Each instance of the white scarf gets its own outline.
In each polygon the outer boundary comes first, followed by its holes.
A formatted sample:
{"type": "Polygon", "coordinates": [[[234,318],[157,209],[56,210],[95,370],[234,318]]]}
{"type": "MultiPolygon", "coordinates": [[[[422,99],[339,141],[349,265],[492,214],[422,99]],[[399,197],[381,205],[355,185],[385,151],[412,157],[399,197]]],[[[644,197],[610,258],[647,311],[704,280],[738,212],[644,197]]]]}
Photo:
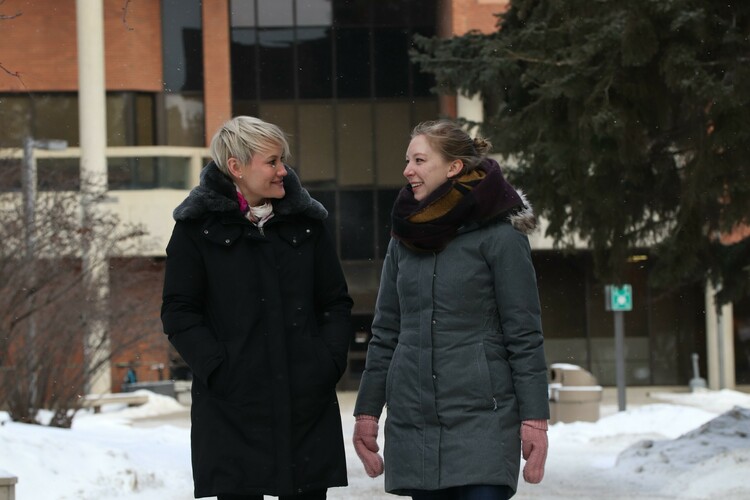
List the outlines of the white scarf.
{"type": "Polygon", "coordinates": [[[250,221],[258,227],[262,228],[266,222],[272,218],[274,214],[273,211],[273,207],[271,203],[267,201],[263,204],[256,207],[250,206],[246,216],[250,221]]]}

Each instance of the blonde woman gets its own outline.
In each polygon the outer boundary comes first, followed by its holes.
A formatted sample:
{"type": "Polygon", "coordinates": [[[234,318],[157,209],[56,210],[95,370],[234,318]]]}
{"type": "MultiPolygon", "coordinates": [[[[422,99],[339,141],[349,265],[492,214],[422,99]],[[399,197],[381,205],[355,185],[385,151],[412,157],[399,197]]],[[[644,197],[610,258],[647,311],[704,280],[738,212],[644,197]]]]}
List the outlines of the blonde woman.
{"type": "Polygon", "coordinates": [[[332,240],[323,222],[328,212],[303,189],[295,173],[285,163],[289,150],[286,135],[276,126],[253,117],[239,116],[222,125],[211,141],[212,161],[202,170],[200,183],[174,211],[175,227],[168,246],[162,310],[163,329],[192,371],[192,463],[196,497],[218,496],[219,500],[261,500],[264,494],[299,500],[324,500],[328,488],[348,484],[340,416],[335,387],[345,368],[351,330],[350,321],[351,300],[332,240]]]}

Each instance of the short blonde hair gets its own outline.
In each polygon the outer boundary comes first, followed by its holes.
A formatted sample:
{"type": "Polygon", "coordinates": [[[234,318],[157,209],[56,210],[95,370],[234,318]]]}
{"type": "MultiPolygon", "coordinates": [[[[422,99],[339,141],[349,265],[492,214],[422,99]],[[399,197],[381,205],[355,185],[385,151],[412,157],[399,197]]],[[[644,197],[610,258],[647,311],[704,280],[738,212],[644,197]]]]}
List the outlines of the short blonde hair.
{"type": "Polygon", "coordinates": [[[245,164],[249,162],[255,153],[264,150],[273,145],[282,146],[282,161],[286,161],[290,155],[289,144],[285,133],[277,126],[255,117],[247,116],[237,116],[223,124],[214,135],[210,144],[210,153],[213,160],[224,174],[229,175],[227,163],[229,158],[236,158],[240,163],[245,164]]]}

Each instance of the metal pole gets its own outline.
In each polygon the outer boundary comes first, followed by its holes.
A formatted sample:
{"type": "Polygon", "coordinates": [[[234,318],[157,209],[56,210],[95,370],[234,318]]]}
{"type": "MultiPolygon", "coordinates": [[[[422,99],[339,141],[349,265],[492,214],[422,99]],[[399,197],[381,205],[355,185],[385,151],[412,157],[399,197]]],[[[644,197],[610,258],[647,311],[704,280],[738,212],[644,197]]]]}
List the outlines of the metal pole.
{"type": "Polygon", "coordinates": [[[28,297],[27,302],[29,308],[27,338],[28,342],[27,353],[27,366],[29,370],[29,400],[33,406],[37,404],[37,360],[36,347],[37,339],[36,324],[34,316],[34,297],[36,286],[36,267],[34,262],[36,250],[36,217],[37,185],[37,164],[34,154],[35,140],[29,136],[24,139],[23,150],[22,191],[23,195],[23,212],[25,231],[25,258],[28,269],[27,274],[29,281],[28,297]]]}
{"type": "Polygon", "coordinates": [[[618,405],[619,411],[625,411],[626,407],[625,374],[624,347],[624,313],[621,311],[614,311],[615,340],[616,366],[616,377],[618,393],[618,405]]]}
{"type": "Polygon", "coordinates": [[[22,176],[23,206],[24,211],[25,239],[25,250],[27,259],[32,259],[34,255],[36,239],[35,214],[37,194],[37,163],[34,154],[34,139],[30,137],[25,137],[23,149],[24,157],[22,176]]]}

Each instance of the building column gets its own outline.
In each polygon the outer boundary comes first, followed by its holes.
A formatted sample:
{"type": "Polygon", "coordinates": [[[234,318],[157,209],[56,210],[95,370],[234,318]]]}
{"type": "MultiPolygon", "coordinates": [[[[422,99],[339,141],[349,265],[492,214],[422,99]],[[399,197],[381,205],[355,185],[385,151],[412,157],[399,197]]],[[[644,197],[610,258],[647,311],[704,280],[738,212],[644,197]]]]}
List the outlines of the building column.
{"type": "MultiPolygon", "coordinates": [[[[84,227],[92,227],[101,216],[101,205],[108,188],[108,179],[106,149],[107,145],[106,98],[104,55],[104,33],[103,0],[76,0],[77,25],[79,129],[80,135],[80,182],[82,221],[84,227]]],[[[111,350],[106,313],[109,295],[109,274],[107,250],[95,228],[83,239],[82,258],[83,277],[89,306],[87,310],[84,355],[87,392],[97,394],[110,393],[112,384],[110,362],[111,350]]]]}
{"type": "Polygon", "coordinates": [[[713,390],[718,390],[727,388],[734,389],[736,385],[735,374],[733,308],[732,303],[723,305],[718,312],[714,298],[717,289],[708,281],[705,288],[706,333],[707,361],[708,372],[707,377],[708,387],[713,390]]]}

